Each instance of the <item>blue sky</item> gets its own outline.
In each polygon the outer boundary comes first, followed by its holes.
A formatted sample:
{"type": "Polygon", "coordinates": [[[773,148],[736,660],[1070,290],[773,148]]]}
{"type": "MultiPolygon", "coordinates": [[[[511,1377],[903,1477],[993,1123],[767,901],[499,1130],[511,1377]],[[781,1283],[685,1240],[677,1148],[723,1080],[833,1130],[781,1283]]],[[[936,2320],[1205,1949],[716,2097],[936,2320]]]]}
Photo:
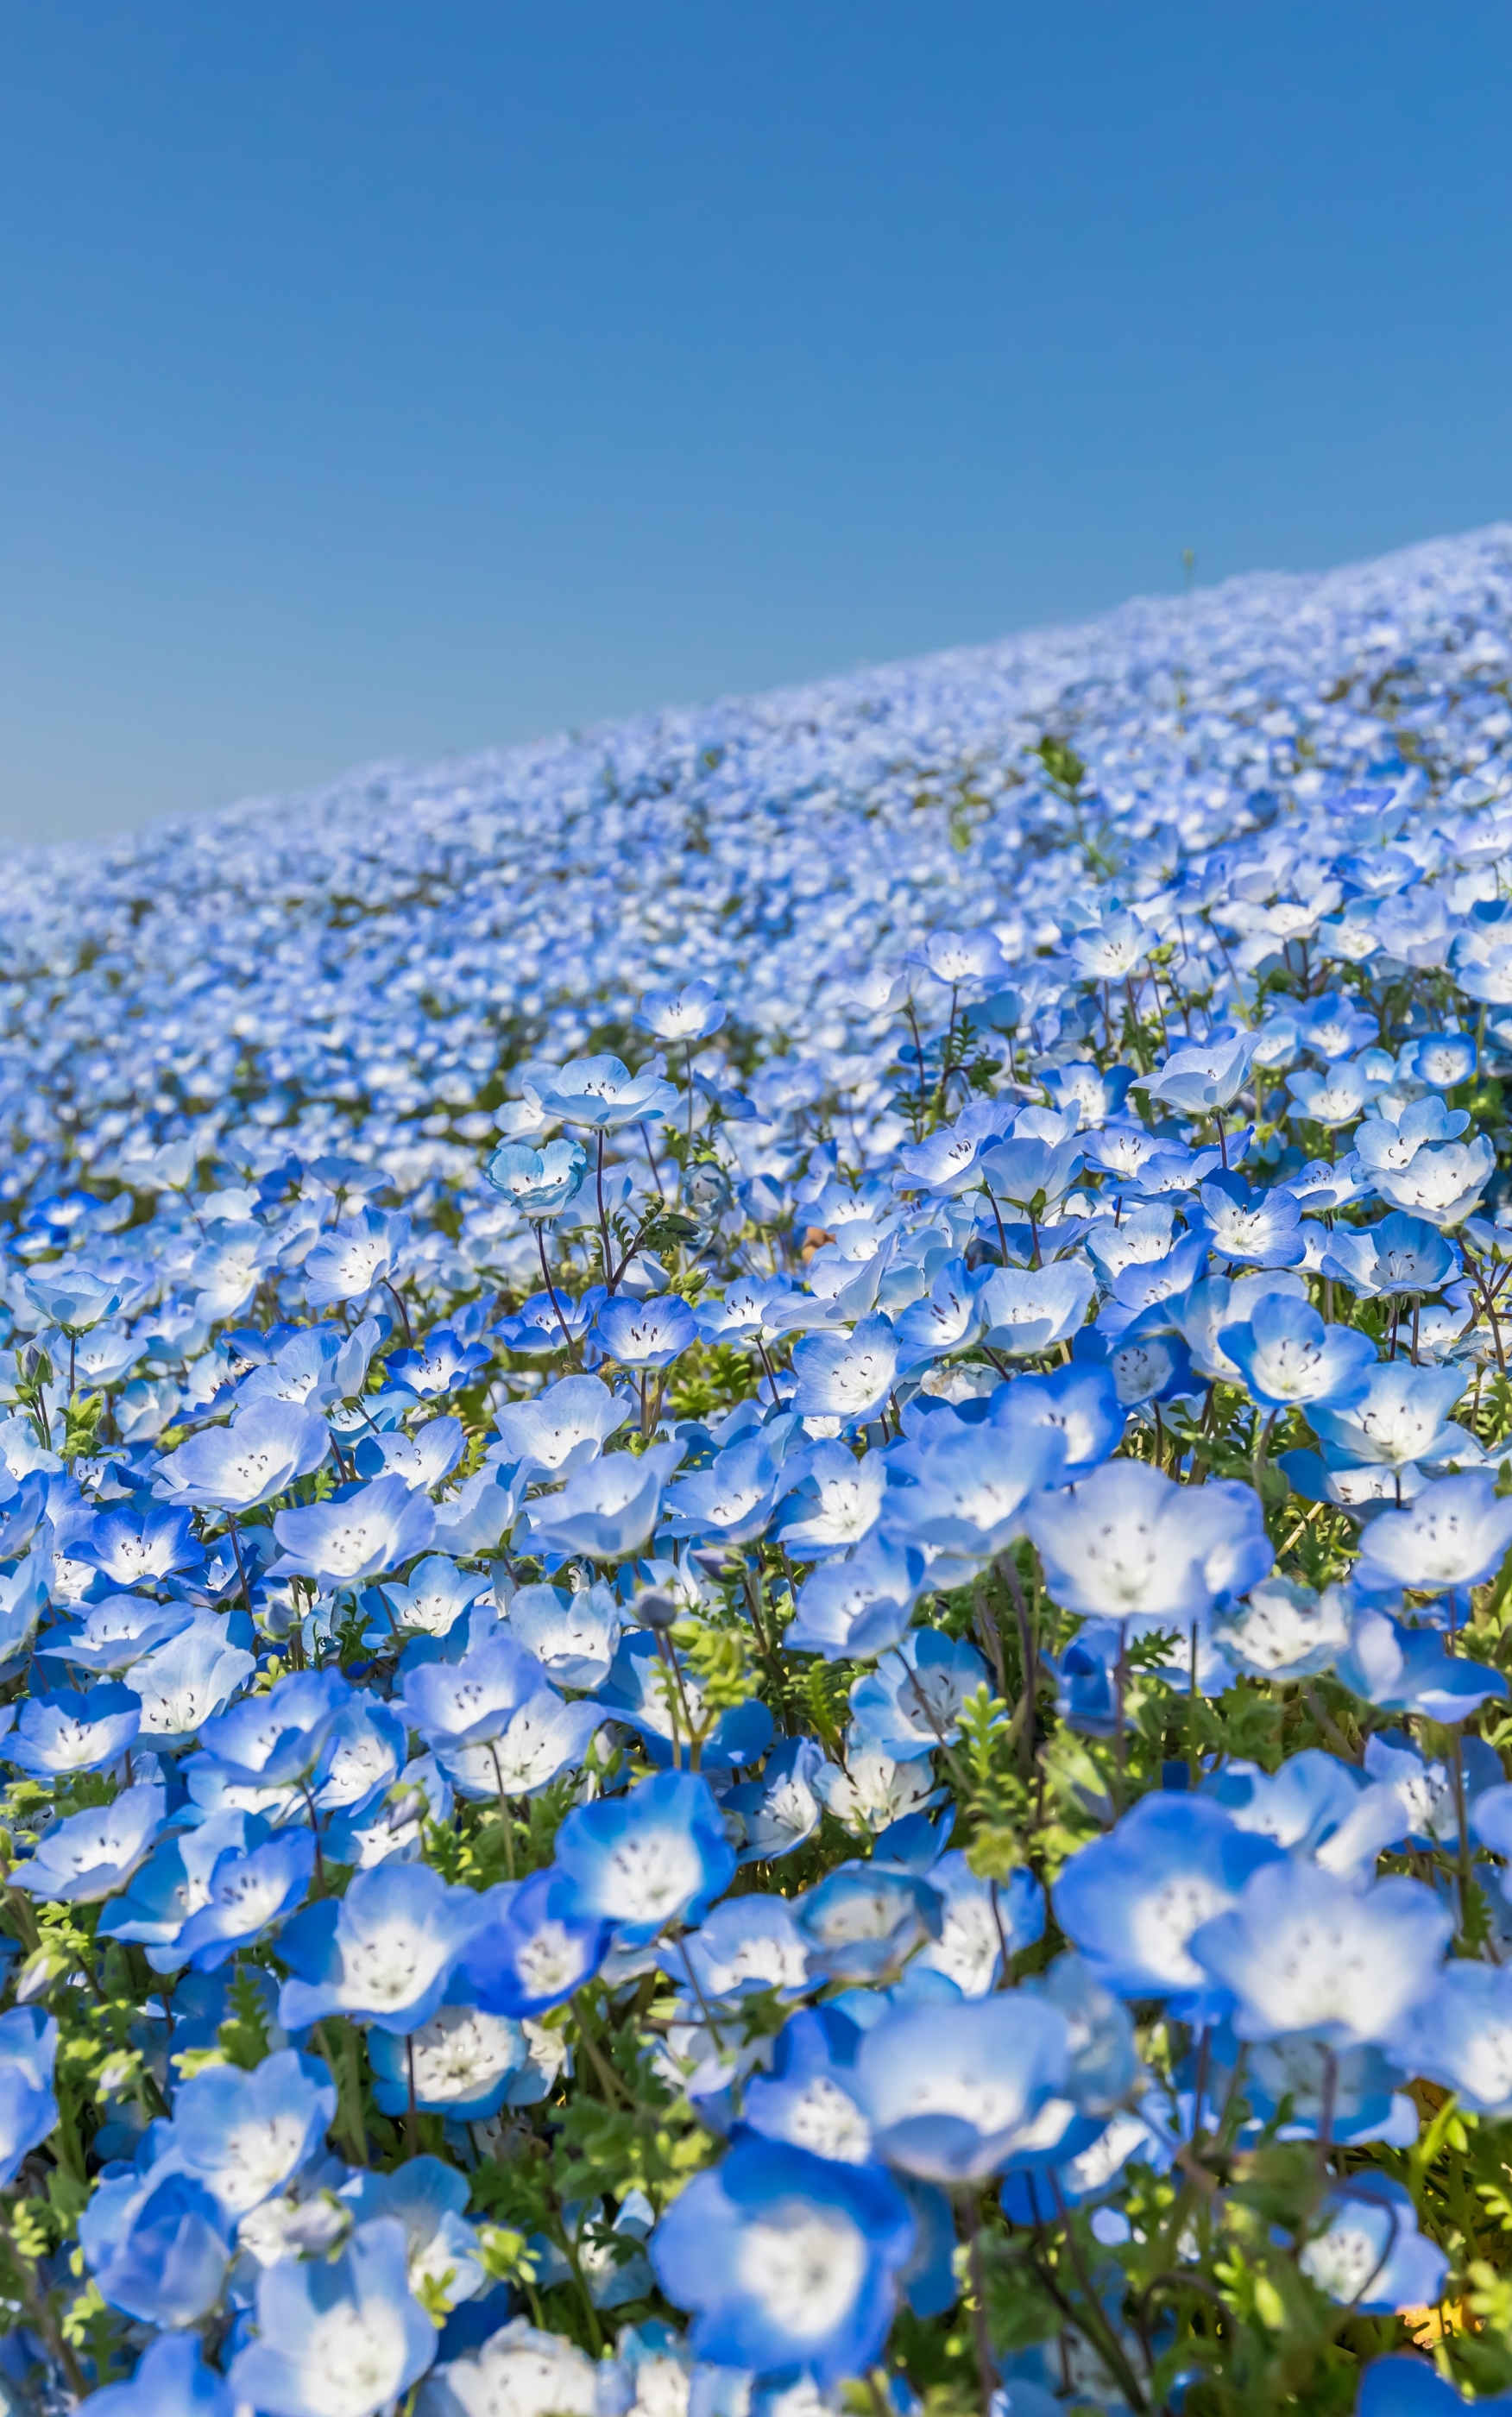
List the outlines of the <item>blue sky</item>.
{"type": "Polygon", "coordinates": [[[90,834],[396,754],[426,758],[646,707],[781,682],[977,638],[1178,585],[1187,545],[1205,582],[1246,569],[1318,567],[1512,513],[1512,190],[1504,153],[1512,19],[1504,0],[1265,0],[1262,7],[1200,0],[272,0],[207,9],[200,0],[0,1],[0,838],[90,834]]]}

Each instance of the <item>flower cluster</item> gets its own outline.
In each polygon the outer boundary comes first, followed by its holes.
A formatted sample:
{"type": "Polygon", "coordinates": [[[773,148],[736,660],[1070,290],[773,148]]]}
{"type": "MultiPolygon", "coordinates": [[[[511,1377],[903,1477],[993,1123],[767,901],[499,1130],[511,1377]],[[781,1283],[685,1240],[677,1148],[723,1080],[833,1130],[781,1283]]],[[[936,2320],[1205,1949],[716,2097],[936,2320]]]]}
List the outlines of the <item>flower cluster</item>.
{"type": "Polygon", "coordinates": [[[1263,582],[991,650],[329,797],[284,828],[266,808],[20,870],[5,922],[0,1287],[0,2402],[17,2417],[1052,2417],[1055,2410],[1432,2412],[1512,2391],[1512,538],[1498,531],[1318,583],[1263,582]]]}

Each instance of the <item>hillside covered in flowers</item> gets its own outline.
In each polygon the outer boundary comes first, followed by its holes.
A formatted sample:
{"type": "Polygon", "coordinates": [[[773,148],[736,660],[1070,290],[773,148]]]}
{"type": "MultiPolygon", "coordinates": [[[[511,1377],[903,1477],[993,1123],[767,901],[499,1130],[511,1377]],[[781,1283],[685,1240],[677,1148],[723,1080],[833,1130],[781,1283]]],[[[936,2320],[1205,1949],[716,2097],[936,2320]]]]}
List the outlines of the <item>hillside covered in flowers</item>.
{"type": "Polygon", "coordinates": [[[0,894],[0,2402],[8,2417],[1441,2417],[1512,2392],[1512,534],[1500,527],[1318,579],[1259,578],[973,650],[158,827],[105,848],[13,855],[0,894]]]}

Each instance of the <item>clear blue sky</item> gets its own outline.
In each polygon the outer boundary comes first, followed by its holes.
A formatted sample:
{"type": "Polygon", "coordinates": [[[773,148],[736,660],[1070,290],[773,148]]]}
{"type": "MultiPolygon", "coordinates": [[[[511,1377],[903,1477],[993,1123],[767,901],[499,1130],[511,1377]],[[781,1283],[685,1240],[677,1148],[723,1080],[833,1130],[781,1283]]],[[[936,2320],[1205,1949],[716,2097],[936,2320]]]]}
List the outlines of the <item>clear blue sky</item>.
{"type": "Polygon", "coordinates": [[[376,755],[432,756],[658,704],[789,680],[960,642],[1178,585],[1187,545],[1204,582],[1247,568],[1312,568],[1512,514],[1512,186],[1506,146],[1512,12],[1499,0],[0,0],[0,837],[69,837],[325,775],[376,755]]]}

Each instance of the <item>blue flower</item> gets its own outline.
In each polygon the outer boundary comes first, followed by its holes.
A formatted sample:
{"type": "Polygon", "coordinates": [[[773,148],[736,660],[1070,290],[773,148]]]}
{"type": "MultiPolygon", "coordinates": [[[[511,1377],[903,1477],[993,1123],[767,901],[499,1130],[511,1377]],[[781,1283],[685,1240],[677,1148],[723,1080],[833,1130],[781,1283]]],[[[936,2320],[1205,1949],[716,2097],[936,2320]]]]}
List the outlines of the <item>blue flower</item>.
{"type": "Polygon", "coordinates": [[[352,1689],[338,1670],[290,1673],[280,1678],[266,1695],[248,1698],[204,1725],[200,1738],[204,1751],[237,1780],[267,1786],[302,1782],[313,1771],[340,1718],[354,1700],[352,1689]]]}
{"type": "Polygon", "coordinates": [[[460,2122],[484,2121],[497,2112],[513,2080],[528,2064],[528,2051],[518,2021],[469,2004],[444,2005],[416,2031],[401,2039],[377,2029],[369,2033],[369,2054],[374,2075],[374,2097],[382,2113],[401,2116],[409,2106],[412,2083],[416,2109],[460,2122]]]}
{"type": "Polygon", "coordinates": [[[911,1956],[928,1940],[941,1938],[945,1911],[940,1893],[928,1880],[903,1868],[873,1861],[842,1862],[792,1904],[797,1927],[809,1955],[810,1972],[818,1978],[881,1984],[895,1980],[911,1956]]]}
{"type": "Polygon", "coordinates": [[[677,1295],[662,1294],[636,1301],[618,1295],[600,1304],[592,1330],[593,1338],[608,1358],[631,1370],[662,1370],[669,1366],[698,1340],[698,1330],[690,1306],[677,1295]]]}
{"type": "Polygon", "coordinates": [[[1447,2254],[1418,2231],[1416,2212],[1405,2188],[1386,2175],[1364,2172],[1351,2175],[1345,2187],[1330,2192],[1320,2212],[1326,2224],[1302,2245],[1297,2261],[1301,2272],[1336,2303],[1361,2316],[1387,2315],[1438,2301],[1449,2263],[1447,2254]]]}
{"type": "Polygon", "coordinates": [[[664,1079],[661,1060],[658,1058],[633,1077],[623,1062],[613,1056],[606,1055],[570,1061],[552,1073],[541,1072],[526,1083],[524,1096],[546,1117],[580,1124],[601,1132],[614,1131],[625,1124],[658,1121],[676,1106],[678,1096],[675,1087],[664,1079]]]}
{"type": "Polygon", "coordinates": [[[140,1700],[140,1742],[172,1746],[186,1743],[202,1733],[251,1677],[256,1665],[255,1656],[242,1645],[230,1642],[232,1619],[201,1614],[148,1652],[133,1660],[124,1674],[124,1683],[140,1700]]]}
{"type": "Polygon", "coordinates": [[[609,1922],[626,1945],[646,1944],[672,1922],[696,1922],[734,1876],[735,1857],[708,1784],[698,1775],[672,1771],[638,1783],[627,1795],[572,1808],[556,1836],[555,1863],[569,1884],[573,1919],[609,1922]]]}
{"type": "Polygon", "coordinates": [[[1049,1589],[1064,1609],[1096,1619],[1144,1615],[1181,1628],[1202,1617],[1219,1595],[1239,1593],[1266,1574],[1273,1563],[1257,1497],[1242,1486],[1180,1487],[1146,1463],[1112,1460],[1075,1484],[1031,1497],[1023,1523],[1041,1553],[1049,1589]]]}
{"type": "Polygon", "coordinates": [[[582,1375],[559,1379],[534,1400],[506,1404],[496,1414],[497,1444],[490,1448],[491,1455],[533,1474],[548,1473],[563,1479],[598,1456],[599,1449],[629,1416],[629,1402],[614,1396],[597,1376],[582,1375]]]}
{"type": "Polygon", "coordinates": [[[1187,1949],[1191,1960],[1232,1995],[1234,2033],[1248,2041],[1305,2030],[1340,2047],[1388,2041],[1414,2002],[1431,1988],[1443,1949],[1454,1928],[1454,1918],[1425,1885],[1402,1877],[1389,1877],[1365,1891],[1308,1862],[1283,1859],[1256,1868],[1230,1909],[1214,1914],[1190,1935],[1187,1949]]]}
{"type": "Polygon", "coordinates": [[[424,2025],[443,2002],[447,1980],[484,1913],[479,1898],[464,1887],[449,1887],[431,1870],[420,1864],[388,1863],[356,1875],[334,1912],[328,1899],[309,1905],[281,1933],[279,1953],[292,1973],[280,1989],[279,2018],[285,2030],[299,2031],[333,2013],[402,2035],[424,2025]]]}
{"type": "Polygon", "coordinates": [[[906,2201],[890,2178],[876,2166],[839,2165],[781,2143],[749,2136],[738,2142],[717,2169],[696,2176],[666,2212],[652,2240],[651,2257],[659,2286],[674,2305],[696,2311],[688,2337],[700,2357],[765,2375],[804,2368],[823,2386],[866,2370],[881,2351],[894,2309],[897,2273],[913,2253],[915,2227],[906,2201]]]}
{"type": "Polygon", "coordinates": [[[1080,1260],[1060,1259],[1036,1269],[1004,1268],[995,1271],[978,1298],[987,1345],[1012,1357],[1034,1355],[1071,1337],[1081,1327],[1096,1285],[1092,1269],[1080,1260]]]}
{"type": "Polygon", "coordinates": [[[242,1949],[254,1943],[303,1904],[314,1867],[315,1841],[310,1831],[290,1830],[242,1851],[229,1845],[218,1857],[209,1874],[205,1902],[188,1915],[173,1944],[174,1967],[188,1960],[199,1971],[216,1971],[242,1949]]]}
{"type": "Polygon", "coordinates": [[[208,2316],[222,2296],[230,2256],[231,2224],[219,2199],[202,2181],[177,2167],[171,2157],[165,2174],[149,2167],[144,2177],[132,2172],[100,2185],[78,2222],[79,2243],[106,2303],[141,2322],[167,2327],[190,2327],[208,2316]]]}
{"type": "Polygon", "coordinates": [[[430,2318],[409,2291],[406,2234],[401,2222],[386,2216],[357,2227],[339,2255],[329,2260],[284,2258],[262,2271],[256,2291],[256,2336],[236,2352],[229,2377],[234,2396],[272,2417],[372,2417],[404,2394],[433,2363],[437,2337],[430,2318]]]}
{"type": "Polygon", "coordinates": [[[1065,1433],[1051,1423],[1026,1423],[1015,1437],[1012,1452],[1005,1451],[1001,1428],[987,1421],[970,1426],[937,1416],[927,1421],[918,1439],[895,1450],[889,1456],[885,1521],[887,1532],[964,1558],[974,1567],[997,1557],[1022,1531],[1021,1510],[1028,1497],[1062,1479],[1066,1450],[1065,1433]]]}
{"type": "Polygon", "coordinates": [[[79,1335],[119,1312],[129,1296],[129,1287],[124,1282],[106,1279],[79,1265],[68,1269],[60,1265],[31,1275],[24,1280],[24,1290],[42,1315],[68,1335],[79,1335]]]}
{"type": "Polygon", "coordinates": [[[1420,1716],[1444,1724],[1455,1724],[1474,1713],[1487,1699],[1505,1697],[1508,1684],[1500,1672],[1472,1659],[1446,1653],[1443,1638],[1431,1629],[1411,1629],[1383,1614],[1367,1609],[1357,1612],[1352,1626],[1348,1650],[1338,1658],[1335,1675],[1354,1694],[1383,1710],[1420,1716]]]}
{"type": "Polygon", "coordinates": [[[1235,1904],[1252,1873],[1281,1857],[1281,1849],[1263,1835],[1244,1833],[1217,1806],[1189,1796],[1155,1794],[1142,1799],[1109,1834],[1078,1850],[1064,1866],[1052,1893],[1056,1920],[1103,1985],[1123,1998],[1174,1998],[1176,2009],[1203,1991],[1207,1975],[1188,1952],[1191,1935],[1222,1908],[1235,1904]]]}
{"type": "Polygon", "coordinates": [[[855,2057],[855,2094],[870,2122],[876,2153],[918,2178],[952,2186],[980,2181],[1042,2143],[1045,2113],[1051,2101],[1064,2096],[1070,2067],[1070,2033],[1063,2014],[1045,1999],[1001,1993],[960,2002],[892,2008],[864,2034],[855,2057]]]}
{"type": "Polygon", "coordinates": [[[156,1490],[164,1499],[238,1513],[268,1500],[320,1466],[330,1451],[326,1423],[318,1412],[293,1402],[272,1399],[253,1403],[237,1412],[229,1427],[204,1428],[156,1465],[156,1490]]]}
{"type": "Polygon", "coordinates": [[[1153,1099],[1189,1116],[1211,1115],[1230,1106],[1247,1082],[1255,1053],[1256,1036],[1247,1032],[1214,1035],[1208,1042],[1173,1049],[1155,1076],[1147,1079],[1136,1075],[1134,1083],[1153,1099]]]}
{"type": "Polygon", "coordinates": [[[587,1156],[579,1143],[561,1137],[548,1143],[539,1153],[523,1142],[504,1142],[485,1166],[486,1178],[527,1218],[543,1220],[560,1213],[578,1198],[587,1169],[587,1156]]]}
{"type": "Polygon", "coordinates": [[[847,1432],[875,1418],[891,1394],[899,1366],[898,1341],[890,1319],[881,1313],[862,1317],[849,1335],[825,1333],[810,1334],[794,1347],[793,1362],[797,1383],[793,1399],[793,1408],[802,1417],[835,1417],[847,1432]]]}
{"type": "Polygon", "coordinates": [[[116,1675],[193,1624],[197,1616],[192,1604],[177,1602],[159,1603],[146,1596],[113,1595],[84,1605],[80,1619],[51,1629],[38,1647],[39,1659],[63,1661],[88,1673],[116,1675]]]}
{"type": "Polygon", "coordinates": [[[186,1922],[206,1900],[215,1865],[229,1848],[240,1851],[262,1835],[265,1825],[240,1810],[209,1815],[190,1830],[161,1839],[133,1875],[117,1902],[98,1923],[98,1935],[142,1943],[153,1970],[176,1971],[186,1960],[175,1946],[186,1922]]]}
{"type": "Polygon", "coordinates": [[[1112,1455],[1128,1421],[1107,1367],[1075,1361],[1049,1374],[1024,1373],[998,1390],[990,1398],[987,1418],[1013,1452],[1021,1437],[1027,1439],[1042,1427],[1064,1437],[1065,1458],[1060,1474],[1064,1482],[1073,1482],[1112,1455]]]}
{"type": "Polygon", "coordinates": [[[1427,1294],[1437,1290],[1460,1270],[1458,1252],[1433,1225],[1397,1209],[1371,1227],[1353,1228],[1337,1224],[1328,1235],[1322,1257],[1322,1273],[1345,1285],[1363,1300],[1399,1293],[1427,1294]]]}
{"type": "Polygon", "coordinates": [[[31,1858],[12,1869],[8,1885],[50,1901],[86,1903],[104,1898],[125,1884],[145,1857],[167,1821],[166,1794],[161,1786],[138,1785],[122,1791],[109,1806],[88,1809],[64,1818],[44,1835],[31,1858]]]}
{"type": "Polygon", "coordinates": [[[70,1556],[96,1568],[113,1585],[123,1589],[157,1583],[178,1573],[204,1567],[204,1548],[194,1533],[189,1513],[166,1505],[139,1510],[115,1507],[96,1515],[87,1533],[70,1542],[70,1556]]]}
{"type": "Polygon", "coordinates": [[[1374,1587],[1401,1587],[1429,1593],[1468,1589],[1495,1575],[1512,1541],[1512,1501],[1497,1497],[1489,1473],[1476,1468],[1429,1484],[1404,1509],[1385,1512],[1368,1525],[1362,1537],[1359,1562],[1362,1582],[1374,1587]]]}
{"type": "Polygon", "coordinates": [[[387,2217],[397,2220],[405,2231],[408,2284],[411,2290],[423,2286],[450,2304],[466,2300],[480,2288],[486,2276],[477,2257],[477,2235],[462,2215],[470,2196],[467,2179],[434,2156],[419,2156],[386,2173],[362,2172],[344,2186],[342,2197],[353,2209],[359,2227],[387,2217]]]}
{"type": "Polygon", "coordinates": [[[1283,1409],[1293,1404],[1332,1404],[1347,1400],[1365,1369],[1375,1364],[1375,1350],[1369,1337],[1353,1329],[1326,1325],[1308,1302],[1286,1294],[1265,1294],[1253,1303],[1247,1321],[1220,1326],[1217,1338],[1219,1348],[1239,1367],[1252,1399],[1268,1409],[1283,1409]]]}
{"type": "Polygon", "coordinates": [[[872,1534],[855,1553],[819,1567],[799,1589],[796,1616],[784,1632],[783,1642],[787,1650],[817,1653],[829,1662],[877,1655],[898,1642],[907,1630],[926,1573],[923,1552],[872,1534]]]}
{"type": "Polygon", "coordinates": [[[465,1947],[459,1968],[460,1978],[478,2007],[491,2014],[517,2018],[535,2017],[562,2003],[595,1975],[607,1952],[611,1934],[609,1922],[598,1913],[584,1913],[577,1886],[571,1877],[552,1866],[487,1897],[485,1918],[465,1947]]]}
{"type": "Polygon", "coordinates": [[[712,983],[699,977],[677,989],[649,989],[643,997],[633,1020],[638,1028],[650,1032],[662,1041],[686,1044],[708,1038],[725,1022],[726,1011],[712,983]]]}
{"type": "Polygon", "coordinates": [[[1251,1190],[1238,1174],[1223,1170],[1200,1186],[1202,1236],[1212,1254],[1233,1264],[1270,1268],[1294,1267],[1307,1255],[1298,1203],[1285,1189],[1251,1190]]]}
{"type": "Polygon", "coordinates": [[[532,1548],[563,1557],[580,1554],[599,1559],[619,1559],[642,1550],[653,1532],[659,1515],[664,1484],[684,1455],[682,1442],[655,1444],[643,1453],[616,1452],[578,1470],[558,1493],[535,1500],[528,1514],[532,1548]]]}
{"type": "Polygon", "coordinates": [[[435,1523],[431,1505],[424,1494],[414,1491],[403,1475],[392,1473],[346,1490],[325,1503],[277,1513],[273,1528],[282,1550],[269,1575],[306,1574],[326,1590],[357,1583],[415,1558],[432,1540],[435,1523]]]}
{"type": "Polygon", "coordinates": [[[204,2364],[201,2342],[195,2334],[176,2332],[159,2335],[146,2345],[130,2380],[105,2385],[91,2394],[95,2417],[234,2417],[235,2401],[224,2379],[204,2364]]]}
{"type": "Polygon", "coordinates": [[[607,1677],[623,1623],[623,1610],[607,1586],[597,1583],[568,1594],[546,1585],[522,1587],[510,1599],[507,1612],[508,1634],[542,1666],[556,1685],[592,1690],[607,1677]]]}
{"type": "Polygon", "coordinates": [[[329,1237],[316,1243],[305,1258],[303,1269],[306,1298],[311,1309],[321,1309],[367,1297],[377,1285],[393,1281],[411,1231],[408,1215],[382,1211],[368,1206],[355,1218],[337,1225],[329,1237]]]}
{"type": "Polygon", "coordinates": [[[3,1749],[6,1760],[36,1778],[100,1771],[120,1760],[136,1738],[141,1721],[141,1700],[129,1687],[104,1683],[82,1693],[75,1690],[35,1694],[22,1705],[16,1725],[3,1749]]]}
{"type": "Polygon", "coordinates": [[[679,1480],[665,1495],[662,1535],[706,1543],[746,1544],[764,1534],[771,1521],[781,1481],[779,1461],[766,1436],[760,1433],[743,1437],[718,1453],[709,1467],[679,1480]]]}
{"type": "Polygon", "coordinates": [[[193,2075],[180,2087],[174,2104],[174,2154],[187,2171],[208,2187],[228,2217],[236,2218],[280,2190],[318,2149],[337,2110],[337,2093],[324,2064],[289,2048],[267,2056],[256,2069],[248,2073],[232,2066],[211,2067],[193,2075]]]}
{"type": "Polygon", "coordinates": [[[915,1629],[882,1657],[874,1670],[858,1680],[851,1690],[851,1705],[857,1733],[862,1740],[899,1760],[925,1755],[956,1741],[961,1707],[988,1679],[986,1661],[969,1639],[954,1639],[933,1627],[915,1629]]]}
{"type": "Polygon", "coordinates": [[[792,1736],[780,1741],[767,1757],[761,1777],[727,1789],[719,1799],[726,1815],[738,1821],[740,1841],[738,1859],[741,1865],[781,1858],[804,1843],[819,1825],[820,1808],[813,1783],[824,1763],[824,1754],[814,1739],[792,1736]]]}
{"type": "Polygon", "coordinates": [[[1452,1960],[1442,1969],[1429,1991],[1408,2009],[1389,2040],[1390,2052],[1407,2071],[1451,2092],[1473,2114],[1503,2120],[1512,2113],[1512,1970],[1465,1960],[1452,1960]]]}
{"type": "Polygon", "coordinates": [[[59,2112],[52,2083],[59,2037],[56,2020],[34,2007],[18,2007],[0,2016],[0,2190],[11,2186],[23,2158],[45,2140],[58,2121],[59,2112]]]}

